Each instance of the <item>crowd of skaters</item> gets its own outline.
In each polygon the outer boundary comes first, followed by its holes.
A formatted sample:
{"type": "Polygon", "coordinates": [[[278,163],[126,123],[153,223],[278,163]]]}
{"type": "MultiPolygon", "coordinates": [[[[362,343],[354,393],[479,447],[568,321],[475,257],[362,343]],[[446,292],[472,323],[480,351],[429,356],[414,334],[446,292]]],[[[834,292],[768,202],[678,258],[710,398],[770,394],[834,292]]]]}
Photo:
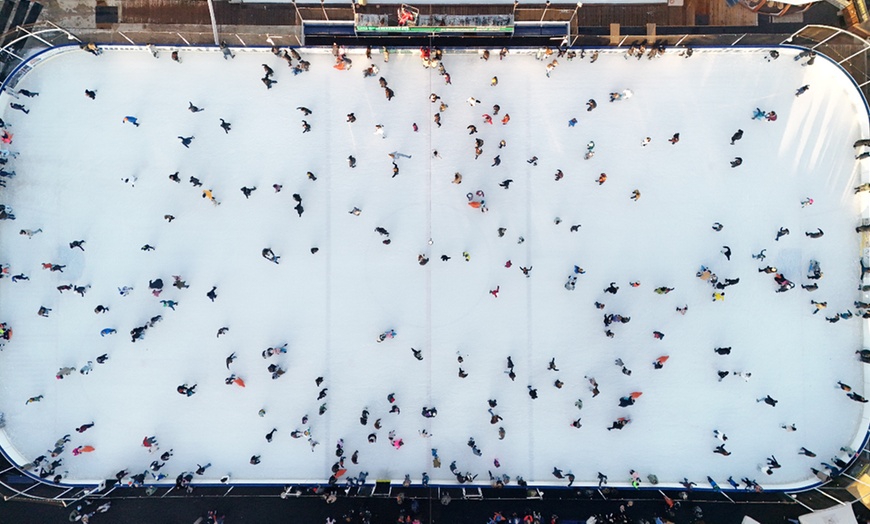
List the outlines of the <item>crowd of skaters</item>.
{"type": "MultiPolygon", "coordinates": [[[[486,142],[479,135],[477,126],[497,128],[496,122],[508,127],[511,120],[506,101],[497,99],[498,76],[489,79],[489,98],[494,97],[495,103],[480,116],[482,120],[468,124],[465,128],[472,137],[475,160],[483,155],[486,142]]],[[[362,469],[355,475],[349,475],[346,460],[355,466],[359,464],[359,449],[350,453],[339,438],[335,452],[336,460],[331,469],[328,484],[354,486],[365,483],[368,473],[362,469]]],[[[161,454],[145,471],[121,469],[115,476],[119,485],[142,486],[149,480],[160,481],[168,475],[158,472],[172,456],[172,449],[161,454]]],[[[367,438],[368,443],[376,443],[385,432],[391,446],[397,450],[403,446],[405,437],[398,435],[395,429],[380,431],[390,426],[381,422],[401,412],[395,393],[388,393],[387,398],[390,409],[378,415],[367,438]]],[[[601,298],[592,307],[602,311],[604,323],[603,335],[614,339],[619,331],[617,326],[629,323],[631,318],[619,312],[608,309],[605,302],[607,294],[616,295],[622,287],[615,281],[602,290],[601,298]]],[[[739,283],[741,277],[720,279],[709,267],[700,266],[697,277],[711,286],[711,299],[715,302],[725,300],[725,288],[739,283]]],[[[631,426],[630,409],[644,393],[640,391],[625,391],[625,395],[619,398],[617,414],[608,429],[620,431],[631,426]]],[[[287,371],[281,356],[287,353],[287,343],[282,343],[261,351],[262,359],[279,358],[265,368],[272,380],[277,380],[287,371]]],[[[565,49],[540,48],[536,58],[547,63],[544,71],[548,78],[556,74],[557,58],[564,56],[570,61],[578,58],[578,53],[565,49]]],[[[283,49],[273,48],[273,54],[290,68],[294,76],[309,71],[310,65],[293,48],[283,49]]],[[[447,90],[451,84],[440,49],[424,49],[419,53],[424,66],[436,69],[444,79],[447,90]]],[[[58,483],[64,477],[58,470],[63,465],[62,458],[52,461],[43,456],[35,459],[29,467],[58,483]]],[[[57,371],[56,378],[62,380],[76,372],[86,375],[94,369],[93,363],[106,364],[109,354],[101,354],[82,364],[63,366],[57,371]]],[[[445,121],[449,106],[445,95],[433,92],[427,97],[435,107],[432,124],[437,130],[445,121]]],[[[202,476],[210,464],[186,465],[176,477],[176,487],[187,490],[196,475],[202,476]]],[[[294,439],[306,438],[312,452],[319,443],[306,414],[289,436],[294,439]]],[[[795,289],[795,283],[771,266],[759,267],[758,273],[773,274],[776,294],[795,289]]],[[[808,292],[816,291],[822,275],[818,262],[813,261],[806,275],[791,276],[808,282],[800,286],[808,292]]],[[[492,487],[502,487],[514,483],[525,487],[525,481],[521,475],[495,474],[490,469],[489,477],[492,487]]],[[[311,109],[300,105],[302,134],[309,133],[314,125],[332,125],[328,122],[321,122],[311,109]]],[[[501,423],[503,416],[497,412],[498,400],[487,400],[490,425],[497,426],[499,440],[506,438],[507,433],[501,423]]],[[[828,322],[870,316],[870,305],[856,302],[857,316],[848,310],[826,317],[828,322]]],[[[163,318],[157,315],[130,331],[132,343],[143,339],[163,318]]],[[[475,188],[467,193],[468,205],[484,213],[488,211],[484,191],[475,188]]],[[[450,462],[450,470],[458,483],[474,482],[479,474],[458,468],[457,460],[469,461],[462,458],[450,462]]],[[[324,387],[324,377],[317,377],[313,380],[319,390],[316,401],[324,400],[316,410],[319,417],[328,411],[328,387],[324,387]]],[[[335,69],[350,72],[353,63],[343,48],[334,45],[335,69]]],[[[832,457],[835,467],[825,461],[820,464],[821,470],[811,469],[819,477],[835,473],[847,464],[841,457],[832,457]]],[[[586,272],[578,264],[569,270],[565,290],[571,292],[586,272]]],[[[713,453],[725,456],[732,454],[725,448],[726,436],[717,429],[711,428],[713,438],[722,442],[711,449],[713,453]]],[[[748,381],[752,374],[745,370],[720,369],[717,373],[719,382],[732,375],[748,381]]],[[[396,151],[389,154],[392,170],[391,179],[400,175],[400,160],[412,156],[396,151]]],[[[57,287],[59,294],[70,289],[84,298],[91,284],[69,283],[57,287]]],[[[764,111],[758,108],[748,117],[774,123],[778,117],[774,111],[764,111]]],[[[197,383],[192,380],[177,386],[177,392],[185,398],[196,394],[197,383]]],[[[268,90],[277,84],[273,67],[263,63],[265,74],[262,80],[268,90]]],[[[574,483],[575,475],[554,465],[552,475],[559,480],[566,479],[568,487],[574,483]]],[[[622,480],[638,488],[643,482],[638,472],[631,470],[621,474],[622,480]]],[[[635,93],[629,89],[610,92],[610,102],[628,101],[635,93]]],[[[376,335],[376,342],[389,342],[398,337],[397,329],[390,327],[376,335]]],[[[554,372],[552,386],[560,390],[564,385],[553,357],[546,370],[554,372]]],[[[146,436],[141,444],[150,453],[157,453],[161,450],[156,436],[146,436]]],[[[781,466],[772,455],[758,470],[769,476],[781,466]]],[[[281,256],[267,246],[261,250],[262,258],[279,266],[281,256]]],[[[149,281],[149,292],[158,298],[163,290],[162,276],[149,281]]],[[[380,75],[377,85],[384,90],[388,102],[396,96],[385,77],[380,75]]],[[[849,386],[840,382],[837,386],[848,393],[848,399],[859,402],[868,402],[849,386]]],[[[86,239],[70,239],[69,250],[80,250],[79,256],[85,256],[86,239]]],[[[27,267],[12,277],[10,267],[4,266],[3,276],[10,275],[13,282],[28,280],[27,267]]],[[[517,381],[513,359],[508,355],[504,372],[512,383],[517,381]]],[[[389,246],[391,242],[389,231],[379,226],[374,229],[380,243],[389,246]]],[[[51,459],[61,455],[68,441],[68,435],[56,443],[50,453],[51,459]]],[[[648,364],[655,370],[662,369],[671,356],[664,353],[648,364]]],[[[224,381],[229,386],[245,387],[244,378],[232,373],[224,381]]],[[[202,189],[201,197],[218,207],[220,203],[212,189],[202,189]]],[[[433,419],[438,413],[436,406],[420,406],[420,416],[433,419]]],[[[195,136],[177,136],[182,147],[195,150],[195,136]]],[[[294,192],[295,209],[299,218],[303,218],[304,208],[302,195],[294,192]]],[[[643,45],[633,45],[625,56],[641,58],[646,51],[643,45]]],[[[181,306],[182,300],[160,299],[158,303],[172,311],[181,306]]],[[[50,261],[42,264],[42,270],[62,273],[65,266],[50,261]]],[[[472,435],[467,442],[473,456],[480,457],[484,454],[472,435]]],[[[190,287],[180,275],[174,275],[172,285],[182,292],[190,287]]],[[[745,490],[761,490],[761,484],[745,476],[742,481],[745,490]]],[[[593,399],[600,393],[599,385],[594,377],[586,377],[593,399]]],[[[94,452],[94,447],[84,443],[72,449],[74,455],[94,452]]],[[[732,256],[731,248],[726,245],[722,247],[723,268],[727,268],[732,256]]],[[[782,237],[790,234],[788,228],[784,226],[772,234],[771,242],[779,242],[782,237]]],[[[383,124],[374,124],[374,134],[384,139],[388,139],[388,131],[383,124]]],[[[530,403],[538,398],[538,385],[526,384],[530,403]]],[[[258,187],[242,186],[239,191],[246,200],[251,198],[258,187]]],[[[532,278],[532,266],[530,261],[527,265],[516,265],[525,278],[532,278]]],[[[364,77],[376,77],[380,72],[372,62],[363,72],[364,77]]],[[[730,144],[737,147],[745,132],[739,128],[730,138],[730,144]]],[[[469,375],[463,368],[464,355],[457,353],[459,379],[469,375]]],[[[138,128],[142,123],[138,116],[128,115],[121,120],[138,128]]],[[[756,401],[775,408],[778,401],[768,394],[756,401]]],[[[649,59],[665,54],[665,48],[656,45],[649,50],[649,59]]],[[[21,229],[20,234],[30,239],[44,231],[40,229],[21,229]]],[[[666,295],[675,289],[667,284],[652,289],[655,294],[666,295]]],[[[624,375],[631,376],[631,371],[620,357],[614,361],[624,375]]],[[[363,407],[359,423],[366,427],[371,413],[368,407],[363,407]]],[[[252,356],[233,353],[225,358],[228,372],[236,358],[252,356]]],[[[437,448],[432,448],[432,467],[441,468],[441,462],[437,448]]],[[[417,264],[426,265],[432,255],[427,251],[417,255],[417,264]]],[[[213,303],[218,297],[218,287],[213,286],[204,294],[213,303]]],[[[594,156],[595,142],[589,140],[584,158],[588,160],[594,156]]],[[[827,302],[811,300],[814,314],[827,307],[827,302]]],[[[226,134],[230,133],[233,124],[219,117],[219,125],[226,134]]],[[[729,355],[731,347],[713,349],[717,359],[729,355]]],[[[681,132],[673,132],[667,142],[678,148],[681,132]]],[[[567,423],[578,430],[583,427],[582,417],[572,418],[567,423]]],[[[822,229],[804,232],[807,238],[816,239],[823,236],[822,229]]],[[[464,100],[471,108],[482,103],[474,94],[464,100]]],[[[10,207],[3,205],[4,220],[16,220],[10,207]]],[[[253,453],[248,462],[253,466],[260,465],[262,454],[253,453]]],[[[191,176],[188,181],[194,188],[206,187],[199,178],[191,176]]],[[[539,157],[533,156],[526,161],[527,169],[537,168],[539,157]]],[[[229,47],[221,45],[224,60],[235,58],[229,47]]],[[[625,284],[629,289],[647,287],[635,280],[628,280],[625,284]]],[[[98,303],[94,310],[96,314],[110,313],[109,307],[98,303]]],[[[268,444],[274,439],[277,429],[271,427],[264,437],[268,444]]],[[[47,306],[41,306],[37,314],[47,318],[53,310],[47,306]]],[[[187,109],[194,114],[206,111],[190,101],[187,109]]],[[[422,350],[411,348],[414,358],[419,361],[426,359],[422,350]]],[[[126,296],[135,290],[130,286],[118,287],[119,295],[126,296]]],[[[814,452],[802,447],[795,454],[815,458],[814,452]]],[[[660,342],[667,335],[657,329],[649,335],[660,342]]],[[[690,304],[675,307],[675,314],[686,315],[690,304]]],[[[636,203],[641,197],[641,190],[635,189],[628,198],[636,203]]],[[[601,173],[595,180],[600,187],[607,181],[607,173],[601,173]]],[[[439,260],[446,263],[458,254],[442,253],[439,260]]],[[[502,162],[497,153],[489,167],[498,169],[502,162]]],[[[169,175],[170,182],[181,184],[180,174],[176,172],[169,175]]],[[[95,425],[92,421],[75,429],[80,434],[95,425]]],[[[509,145],[504,138],[499,138],[496,153],[509,145]]],[[[798,87],[794,96],[801,96],[808,91],[809,85],[798,87]]],[[[509,60],[510,51],[505,48],[499,54],[499,60],[509,60]]],[[[498,185],[505,190],[510,190],[511,179],[504,179],[498,185]]],[[[591,97],[586,104],[588,112],[599,106],[591,97]]],[[[85,96],[96,102],[96,90],[85,90],[85,96]]],[[[30,110],[19,103],[10,107],[27,114],[30,110]]],[[[855,192],[870,191],[870,182],[855,188],[855,192]]],[[[358,118],[349,112],[345,121],[353,126],[358,118]]],[[[732,168],[743,164],[743,158],[739,156],[730,162],[732,168]]],[[[44,400],[41,394],[26,399],[28,404],[44,400]]],[[[348,156],[348,168],[356,168],[356,160],[352,154],[348,156]]],[[[766,255],[763,249],[759,254],[752,254],[752,258],[763,262],[766,255]]],[[[4,324],[4,338],[10,341],[12,329],[4,324]]],[[[217,328],[217,338],[229,331],[228,325],[217,328]]],[[[498,299],[500,285],[488,291],[494,299],[498,299]]],[[[458,171],[451,181],[460,185],[464,179],[458,171]]],[[[39,94],[20,89],[20,95],[33,98],[39,94]]],[[[574,404],[580,414],[583,407],[583,399],[575,399],[574,404]]],[[[607,483],[607,475],[598,472],[599,485],[607,483]]],[[[115,328],[105,328],[102,337],[116,334],[115,328]]],[[[503,466],[497,456],[492,459],[494,470],[503,466]]],[[[724,226],[717,221],[711,228],[719,234],[724,226]]],[[[870,145],[870,140],[859,140],[854,146],[863,147],[870,145]]],[[[808,197],[799,203],[804,208],[815,201],[808,197]]],[[[354,207],[348,213],[359,217],[362,208],[354,207]]],[[[645,147],[653,140],[648,136],[641,141],[640,147],[645,147]]],[[[155,246],[145,244],[141,249],[146,252],[156,250],[155,246]]],[[[428,473],[421,472],[422,484],[428,485],[428,473]]],[[[558,168],[554,177],[557,182],[565,176],[558,168]]],[[[741,485],[729,477],[728,484],[736,489],[741,485]]],[[[468,251],[463,251],[460,256],[467,261],[472,257],[468,251]]],[[[598,51],[590,54],[590,64],[598,59],[598,51]]],[[[275,193],[280,193],[283,188],[277,183],[272,186],[275,193]]],[[[684,478],[684,484],[689,490],[695,483],[684,478]]],[[[381,54],[385,62],[389,60],[389,54],[385,48],[381,54]]],[[[318,176],[308,171],[307,178],[315,182],[318,176]]],[[[707,476],[711,488],[719,489],[714,480],[707,476]]],[[[481,51],[481,60],[489,60],[488,52],[481,51]]],[[[578,232],[581,224],[571,225],[571,232],[578,232]]],[[[428,438],[427,430],[421,429],[419,437],[428,438]]],[[[841,450],[848,456],[855,452],[845,447],[841,450]]],[[[181,62],[176,51],[171,54],[174,61],[181,62]]],[[[577,124],[576,117],[567,123],[570,128],[577,124]]],[[[503,266],[509,269],[514,264],[508,259],[503,266]]],[[[229,474],[221,476],[221,482],[229,482],[229,474]]],[[[165,214],[164,219],[171,223],[175,217],[165,214]]],[[[801,66],[811,65],[814,56],[805,55],[811,59],[801,66]]],[[[499,228],[498,237],[505,237],[504,228],[499,228]]],[[[419,127],[415,121],[410,131],[417,132],[419,127]]],[[[159,60],[159,54],[151,47],[149,51],[159,60]]],[[[855,158],[860,160],[870,155],[862,153],[855,158]]],[[[135,177],[123,181],[135,185],[135,177]]],[[[412,483],[409,473],[404,476],[407,483],[412,483]]],[[[579,60],[585,59],[585,51],[580,51],[579,60]]],[[[517,243],[524,243],[524,237],[517,236],[517,243]]],[[[260,417],[266,417],[265,409],[260,409],[260,417]]],[[[654,474],[646,477],[654,485],[654,474]]],[[[318,247],[311,247],[311,254],[317,253],[318,247]]],[[[779,58],[771,52],[767,59],[779,58]]],[[[426,96],[423,92],[406,96],[426,96]]],[[[13,172],[4,176],[11,179],[15,176],[13,172]]],[[[433,157],[441,157],[437,151],[433,151],[433,157]]],[[[85,48],[99,57],[99,52],[85,48]]],[[[365,57],[371,59],[370,48],[365,57]]],[[[795,425],[783,426],[787,431],[795,425]]],[[[557,227],[562,220],[556,218],[557,227]]]]}

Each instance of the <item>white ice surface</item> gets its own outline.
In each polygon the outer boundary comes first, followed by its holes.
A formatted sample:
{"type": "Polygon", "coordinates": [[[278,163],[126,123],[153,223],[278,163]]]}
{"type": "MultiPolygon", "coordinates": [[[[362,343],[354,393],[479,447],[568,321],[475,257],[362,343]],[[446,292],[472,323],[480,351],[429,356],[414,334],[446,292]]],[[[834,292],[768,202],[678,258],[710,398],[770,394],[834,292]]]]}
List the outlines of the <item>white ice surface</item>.
{"type": "Polygon", "coordinates": [[[376,78],[362,78],[366,59],[354,53],[351,71],[335,70],[330,54],[301,51],[312,71],[296,76],[269,51],[241,50],[228,62],[215,52],[181,50],[182,63],[123,48],[96,57],[78,50],[46,60],[16,86],[41,93],[25,102],[31,114],[10,110],[8,95],[0,97],[20,157],[5,167],[18,173],[0,193],[0,202],[13,207],[17,220],[0,222],[0,260],[31,281],[0,280],[0,320],[13,326],[15,336],[0,355],[0,410],[6,414],[6,450],[23,462],[43,453],[62,435],[72,433],[62,468],[70,482],[111,477],[123,467],[139,473],[154,459],[140,444],[152,434],[175,454],[163,471],[171,477],[211,461],[203,482],[229,474],[238,482],[318,481],[329,477],[337,440],[343,438],[349,476],[368,470],[370,480],[429,474],[433,483],[453,483],[449,462],[487,482],[487,470],[545,484],[564,483],[550,475],[554,465],[591,484],[601,470],[615,483],[626,482],[630,468],[668,482],[749,476],[770,488],[811,484],[811,468],[862,440],[868,426],[863,407],[835,386],[840,379],[865,396],[863,369],[854,356],[863,339],[863,319],[827,323],[823,317],[856,308],[861,238],[853,230],[867,202],[850,189],[863,181],[851,142],[868,134],[866,109],[858,92],[839,68],[822,58],[803,68],[790,48],[768,63],[765,50],[699,50],[688,60],[673,52],[654,60],[627,60],[617,50],[603,50],[598,61],[561,59],[550,79],[531,54],[481,61],[475,53],[446,53],[452,85],[409,53],[374,60],[397,97],[388,102],[376,78]],[[809,259],[820,260],[824,275],[815,294],[797,288],[782,294],[750,255],[766,248],[769,263],[798,285],[804,283],[809,259]],[[694,276],[703,263],[723,278],[741,278],[720,303],[711,301],[712,288],[694,276]],[[104,352],[111,358],[89,375],[54,378],[60,366],[80,367],[104,352]],[[159,313],[164,319],[134,344],[127,333],[159,313]],[[196,175],[222,202],[214,207],[186,180],[196,175]],[[225,357],[237,353],[232,369],[248,387],[226,386],[225,357]],[[466,192],[485,191],[488,214],[467,206],[466,192]],[[604,337],[603,312],[632,317],[604,337]],[[318,417],[317,376],[326,378],[328,412],[318,417]],[[440,129],[433,124],[432,91],[447,104],[440,129]],[[714,454],[714,428],[726,432],[729,458],[714,454]],[[757,469],[772,453],[783,466],[769,478],[757,469]],[[562,286],[576,263],[586,270],[572,292],[562,286]],[[265,361],[260,352],[285,341],[290,353],[265,361]],[[776,123],[749,119],[755,107],[778,112],[776,123]],[[269,91],[261,82],[263,62],[275,69],[276,85],[269,91]],[[68,283],[91,286],[84,298],[55,288],[68,283]],[[717,383],[717,370],[752,372],[750,382],[731,376],[717,383]],[[148,281],[160,276],[167,287],[158,299],[148,291],[148,281]],[[402,173],[393,179],[389,151],[413,155],[397,161],[402,173]],[[288,435],[308,426],[319,447],[288,435]],[[491,426],[487,400],[493,398],[504,421],[491,426]],[[618,408],[618,398],[642,390],[636,406],[618,408]],[[609,104],[608,93],[630,88],[635,96],[609,104]],[[383,420],[376,445],[365,441],[376,418],[383,420]],[[267,245],[283,258],[278,266],[260,257],[267,245]],[[273,381],[265,368],[279,362],[288,373],[273,381]],[[182,382],[199,385],[189,399],[174,391],[182,382]],[[493,126],[481,121],[495,103],[502,107],[493,126]],[[584,375],[596,377],[602,393],[593,399],[584,375]],[[617,417],[633,419],[623,431],[606,430],[617,417]],[[515,383],[503,372],[509,354],[517,366],[515,383]],[[388,414],[388,393],[395,393],[402,414],[388,414]],[[392,429],[406,444],[395,451],[386,438],[392,429]],[[828,302],[828,310],[813,316],[810,299],[828,302]],[[376,335],[392,327],[399,335],[378,345],[376,335]],[[172,274],[185,277],[190,289],[171,288],[172,274]],[[76,445],[93,445],[95,453],[71,457],[76,445]],[[474,160],[473,138],[485,140],[482,158],[474,160]],[[390,230],[392,245],[382,245],[376,225],[390,230]],[[63,273],[41,270],[43,261],[66,265],[63,273]],[[293,192],[304,198],[304,216],[294,212],[293,192]],[[473,436],[484,454],[476,458],[465,444],[473,436]],[[423,419],[422,406],[437,406],[438,418],[423,419]],[[776,408],[755,402],[769,393],[780,402],[776,408]],[[444,465],[433,469],[430,448],[437,448],[444,465]],[[595,141],[595,158],[582,159],[589,140],[595,141]],[[653,370],[652,361],[669,354],[664,370],[653,370]],[[72,429],[93,420],[97,426],[80,435],[72,429]],[[601,292],[613,280],[621,287],[616,296],[601,292]],[[732,147],[728,140],[739,127],[746,135],[732,147]],[[819,454],[815,459],[796,454],[801,445],[819,454]],[[30,239],[17,233],[23,228],[44,230],[30,239]],[[733,346],[730,357],[713,353],[716,346],[733,346]],[[358,420],[365,406],[372,412],[366,428],[358,420]],[[622,375],[615,359],[622,358],[633,374],[622,375]],[[127,114],[138,117],[141,127],[121,123],[127,114]],[[176,311],[161,307],[160,299],[177,300],[176,311]],[[652,292],[659,285],[676,289],[663,297],[652,292]],[[818,227],[826,233],[818,240],[803,235],[818,227]],[[48,319],[35,315],[39,306],[53,308],[48,319]],[[457,352],[469,377],[458,378],[457,352]],[[730,263],[719,251],[725,244],[734,251],[730,263]],[[116,289],[127,284],[136,290],[123,298],[116,289]],[[228,135],[219,126],[219,117],[233,123],[228,135]],[[272,444],[263,438],[272,427],[279,429],[272,444]],[[186,150],[178,135],[197,137],[186,150]],[[385,125],[386,139],[374,134],[376,123],[385,125]],[[410,347],[423,350],[424,361],[414,360],[410,347]],[[26,398],[41,394],[44,401],[25,406],[26,398]],[[799,98],[794,89],[806,83],[812,88],[799,98]],[[67,245],[84,238],[84,253],[67,245]],[[530,400],[527,385],[537,387],[539,399],[530,400]],[[481,133],[470,137],[465,126],[474,123],[481,133]],[[781,225],[792,233],[775,243],[781,225]],[[247,200],[240,187],[258,187],[247,200]],[[206,111],[187,112],[189,100],[206,111]],[[204,294],[217,285],[214,304],[204,294]],[[554,356],[560,372],[546,370],[554,356]],[[301,135],[303,117],[313,130],[301,135]],[[166,178],[179,170],[182,184],[166,178]],[[121,179],[138,176],[135,188],[121,179]],[[533,266],[530,279],[518,267],[533,266]],[[99,337],[108,326],[118,334],[99,337]]]}

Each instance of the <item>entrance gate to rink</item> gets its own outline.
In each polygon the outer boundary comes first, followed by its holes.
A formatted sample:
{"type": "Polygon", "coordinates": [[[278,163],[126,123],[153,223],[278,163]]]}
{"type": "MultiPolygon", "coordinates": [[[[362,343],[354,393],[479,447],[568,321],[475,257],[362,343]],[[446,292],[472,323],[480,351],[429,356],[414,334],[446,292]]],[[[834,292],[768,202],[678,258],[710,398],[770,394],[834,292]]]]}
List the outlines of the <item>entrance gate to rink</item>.
{"type": "MultiPolygon", "coordinates": [[[[634,42],[661,43],[672,53],[674,48],[714,47],[725,53],[729,48],[790,46],[813,50],[839,64],[853,79],[867,101],[870,97],[870,42],[839,28],[809,25],[792,34],[747,33],[706,35],[667,33],[672,28],[647,28],[646,33],[621,34],[618,25],[607,35],[580,34],[572,24],[576,11],[567,10],[561,20],[546,20],[547,8],[531,13],[515,9],[511,15],[483,15],[451,20],[467,24],[441,29],[434,26],[416,26],[412,29],[391,30],[387,14],[385,30],[358,17],[351,9],[323,9],[323,19],[303,18],[300,6],[299,26],[287,26],[282,34],[218,32],[219,39],[236,48],[284,47],[322,39],[330,46],[333,38],[352,48],[355,42],[371,41],[389,47],[400,47],[413,34],[437,45],[448,37],[461,40],[464,49],[487,46],[531,47],[531,41],[548,41],[553,48],[566,42],[577,48],[627,50],[634,42]]],[[[866,434],[858,451],[847,467],[829,480],[800,490],[756,493],[695,488],[690,494],[680,489],[652,486],[641,489],[531,487],[508,486],[501,489],[482,487],[409,487],[387,481],[341,489],[343,496],[354,498],[394,497],[403,492],[406,498],[434,501],[467,500],[608,500],[612,501],[682,499],[686,496],[693,502],[798,504],[812,511],[860,502],[870,506],[870,448],[866,434]]],[[[20,78],[41,61],[64,52],[78,51],[76,44],[88,41],[124,44],[128,49],[154,42],[174,48],[209,45],[199,50],[215,52],[212,31],[122,33],[116,30],[74,34],[47,21],[25,27],[18,27],[0,36],[0,78],[3,89],[11,93],[20,78]]],[[[114,487],[114,479],[99,485],[58,485],[23,470],[0,448],[0,495],[2,499],[69,505],[88,497],[109,499],[186,497],[188,493],[168,485],[137,488],[114,487]]],[[[318,498],[317,484],[286,487],[270,485],[195,485],[196,496],[213,498],[254,496],[318,498]]],[[[399,52],[414,52],[410,47],[399,52]]]]}
{"type": "Polygon", "coordinates": [[[568,41],[570,26],[568,22],[515,22],[511,16],[507,15],[461,17],[457,16],[431,19],[424,22],[438,25],[426,25],[406,26],[390,25],[387,15],[358,15],[353,21],[333,20],[302,21],[302,40],[305,45],[331,45],[333,41],[346,42],[356,40],[377,41],[379,45],[412,45],[424,38],[436,45],[445,41],[461,39],[463,47],[493,45],[492,41],[498,41],[497,45],[532,46],[550,43],[557,46],[563,41],[568,41]]]}
{"type": "Polygon", "coordinates": [[[465,39],[463,47],[472,46],[474,41],[479,40],[483,46],[487,40],[510,41],[514,46],[530,45],[521,42],[534,39],[536,45],[551,39],[560,41],[568,37],[576,8],[569,19],[561,16],[563,10],[549,9],[549,1],[538,19],[536,8],[534,19],[524,10],[518,9],[517,4],[494,4],[490,6],[480,6],[479,12],[471,14],[448,13],[446,9],[431,5],[419,8],[405,4],[390,6],[366,6],[367,2],[363,1],[358,4],[353,3],[351,9],[340,9],[330,12],[321,5],[321,9],[296,6],[297,19],[302,26],[303,42],[307,45],[330,45],[336,39],[378,39],[387,42],[415,39],[418,43],[421,37],[443,42],[455,38],[465,39]]]}

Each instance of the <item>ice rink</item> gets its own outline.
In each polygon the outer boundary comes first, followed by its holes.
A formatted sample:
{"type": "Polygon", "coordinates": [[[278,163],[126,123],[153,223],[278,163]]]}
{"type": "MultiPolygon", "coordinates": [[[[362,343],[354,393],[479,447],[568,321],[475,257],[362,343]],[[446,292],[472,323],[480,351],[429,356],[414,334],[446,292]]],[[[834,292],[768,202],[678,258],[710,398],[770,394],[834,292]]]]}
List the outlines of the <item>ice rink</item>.
{"type": "Polygon", "coordinates": [[[867,210],[867,196],[851,188],[869,180],[854,140],[870,137],[865,101],[837,65],[820,56],[810,65],[789,47],[772,60],[768,49],[696,49],[689,59],[672,49],[656,59],[626,57],[625,48],[561,59],[549,75],[533,49],[482,59],[477,51],[446,51],[442,61],[449,78],[421,65],[419,50],[365,57],[362,50],[349,51],[352,68],[340,71],[328,50],[298,50],[311,69],[298,75],[270,50],[236,49],[232,60],[215,50],[179,50],[180,64],[163,48],[157,59],[143,48],[113,48],[96,57],[76,49],[41,61],[15,85],[39,96],[0,96],[12,142],[0,202],[12,208],[16,220],[0,221],[0,320],[14,331],[0,354],[0,410],[6,415],[1,447],[18,463],[30,462],[70,434],[55,472],[74,484],[141,472],[171,448],[162,483],[211,463],[193,482],[326,482],[343,454],[343,477],[421,481],[424,471],[434,484],[457,484],[449,464],[481,485],[503,475],[542,485],[566,485],[553,468],[589,486],[602,471],[613,486],[629,485],[631,470],[672,487],[685,477],[706,487],[708,475],[727,490],[727,477],[756,479],[766,489],[789,489],[817,482],[811,470],[861,444],[869,425],[864,404],[848,399],[838,380],[865,396],[865,373],[855,353],[862,348],[865,326],[854,301],[870,302],[859,290],[862,238],[854,230],[867,210]],[[702,268],[739,283],[722,290],[697,276],[702,268]],[[727,434],[726,456],[715,453],[714,429],[727,434]],[[819,261],[823,279],[807,279],[811,260],[819,261]],[[781,466],[769,475],[759,470],[772,455],[781,466]],[[275,70],[271,90],[263,84],[264,63],[275,70]],[[151,454],[141,443],[155,435],[160,450],[151,454]],[[263,351],[286,344],[287,352],[264,359],[263,351]],[[779,294],[776,272],[795,286],[779,294]],[[160,314],[138,341],[130,334],[160,314]],[[197,385],[192,397],[176,392],[181,384],[197,385]],[[618,406],[632,392],[643,392],[632,406],[618,406]],[[752,120],[756,107],[778,118],[752,120]],[[265,247],[280,257],[278,265],[261,256],[265,247]],[[606,314],[631,318],[604,326],[606,314]],[[373,63],[380,71],[369,79],[362,72],[373,63]],[[397,335],[378,343],[378,336],[392,328],[397,335]],[[631,419],[623,429],[610,429],[619,418],[631,419]],[[94,451],[72,456],[77,446],[92,446],[94,451]],[[173,276],[180,276],[190,287],[173,287],[173,276]],[[158,297],[148,282],[164,282],[158,297]],[[287,373],[272,379],[272,363],[287,373]],[[396,94],[388,100],[378,78],[396,94]],[[233,373],[245,386],[225,382],[233,373]]]}

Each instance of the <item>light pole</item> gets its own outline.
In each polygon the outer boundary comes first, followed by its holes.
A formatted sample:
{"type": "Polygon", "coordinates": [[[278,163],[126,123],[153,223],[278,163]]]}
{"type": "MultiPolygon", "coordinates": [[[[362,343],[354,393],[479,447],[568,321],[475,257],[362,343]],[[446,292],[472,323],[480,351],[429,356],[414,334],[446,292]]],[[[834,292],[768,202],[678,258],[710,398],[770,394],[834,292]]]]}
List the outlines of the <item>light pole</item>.
{"type": "Polygon", "coordinates": [[[577,15],[579,10],[583,5],[582,2],[578,2],[576,5],[575,9],[570,20],[569,21],[569,25],[577,15]]]}
{"type": "Polygon", "coordinates": [[[550,5],[550,0],[547,0],[545,4],[545,8],[544,8],[540,22],[544,22],[543,21],[546,15],[546,13],[550,5]]]}
{"type": "MultiPolygon", "coordinates": [[[[569,37],[572,28],[571,26],[574,19],[578,14],[579,9],[583,6],[582,2],[577,2],[574,12],[569,22],[569,37]]],[[[578,22],[578,27],[577,36],[569,43],[572,47],[576,41],[579,37],[579,19],[578,22]]]]}
{"type": "Polygon", "coordinates": [[[304,21],[299,10],[296,0],[292,0],[292,4],[295,10],[295,11],[297,18],[298,25],[302,25],[303,21],[304,21]]]}
{"type": "Polygon", "coordinates": [[[212,0],[208,0],[207,2],[209,10],[211,24],[213,31],[213,35],[216,46],[220,44],[217,27],[215,13],[213,4],[212,0]]]}

